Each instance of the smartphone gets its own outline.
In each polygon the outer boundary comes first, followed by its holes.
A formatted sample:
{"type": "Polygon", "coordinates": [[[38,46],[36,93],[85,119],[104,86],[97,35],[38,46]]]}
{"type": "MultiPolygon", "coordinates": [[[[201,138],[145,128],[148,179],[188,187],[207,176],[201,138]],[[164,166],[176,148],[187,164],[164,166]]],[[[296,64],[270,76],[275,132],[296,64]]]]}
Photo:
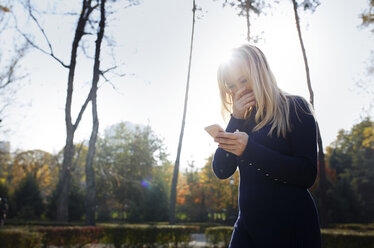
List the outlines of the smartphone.
{"type": "Polygon", "coordinates": [[[218,132],[222,131],[223,132],[225,131],[221,126],[217,124],[215,124],[205,127],[205,129],[214,139],[217,136],[218,132]]]}

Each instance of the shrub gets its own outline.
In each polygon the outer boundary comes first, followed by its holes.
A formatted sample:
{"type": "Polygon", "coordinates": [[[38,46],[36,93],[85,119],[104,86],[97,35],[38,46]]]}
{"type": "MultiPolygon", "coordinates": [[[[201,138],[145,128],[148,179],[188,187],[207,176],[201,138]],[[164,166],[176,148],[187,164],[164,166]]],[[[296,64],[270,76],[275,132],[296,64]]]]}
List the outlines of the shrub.
{"type": "Polygon", "coordinates": [[[333,225],[332,229],[344,229],[360,231],[374,231],[374,223],[367,224],[355,223],[344,223],[340,224],[337,224],[333,225]]]}
{"type": "Polygon", "coordinates": [[[20,183],[15,190],[14,195],[14,199],[16,206],[16,213],[18,218],[25,219],[36,219],[40,218],[44,208],[44,206],[39,187],[38,183],[36,179],[32,174],[28,174],[20,183]]]}
{"type": "Polygon", "coordinates": [[[143,245],[151,246],[156,244],[161,245],[169,245],[169,243],[173,243],[174,247],[178,247],[178,244],[187,244],[191,239],[191,233],[196,231],[200,228],[196,226],[164,225],[126,225],[118,226],[108,225],[104,225],[105,234],[104,243],[109,244],[113,244],[117,248],[121,247],[121,245],[125,244],[132,247],[143,247],[143,245]]]}
{"type": "Polygon", "coordinates": [[[333,229],[321,229],[322,237],[322,247],[327,248],[344,248],[357,247],[374,248],[374,231],[368,232],[359,232],[351,230],[333,229]]]}
{"type": "Polygon", "coordinates": [[[0,230],[0,243],[2,248],[13,248],[17,247],[22,248],[32,248],[36,247],[41,246],[42,242],[42,234],[40,233],[35,232],[31,232],[19,229],[3,229],[5,230],[0,230]]]}
{"type": "Polygon", "coordinates": [[[104,234],[104,229],[100,227],[43,227],[37,229],[37,231],[43,233],[43,242],[44,246],[54,245],[55,246],[71,246],[75,245],[82,246],[86,244],[94,243],[98,243],[102,238],[104,234]]]}
{"type": "Polygon", "coordinates": [[[214,245],[216,245],[223,240],[225,247],[228,247],[231,237],[233,231],[233,227],[231,226],[221,226],[219,227],[214,227],[206,228],[205,233],[205,235],[209,242],[210,242],[214,245]]]}

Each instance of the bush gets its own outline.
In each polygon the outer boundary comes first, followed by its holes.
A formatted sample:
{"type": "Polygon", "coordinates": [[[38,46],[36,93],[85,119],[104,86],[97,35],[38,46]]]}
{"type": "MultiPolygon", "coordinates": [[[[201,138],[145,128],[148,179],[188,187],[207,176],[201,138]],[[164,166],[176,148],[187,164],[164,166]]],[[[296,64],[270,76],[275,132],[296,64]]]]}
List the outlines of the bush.
{"type": "Polygon", "coordinates": [[[332,225],[332,229],[342,229],[349,230],[364,231],[374,231],[374,223],[367,224],[353,223],[344,223],[342,224],[338,224],[332,225]]]}
{"type": "Polygon", "coordinates": [[[42,242],[42,234],[40,233],[35,232],[31,232],[19,229],[3,229],[5,230],[0,230],[0,240],[1,248],[32,248],[36,247],[41,246],[42,242]]]}
{"type": "Polygon", "coordinates": [[[15,190],[14,195],[14,199],[16,206],[16,217],[23,219],[38,219],[41,215],[44,210],[44,206],[39,187],[38,183],[36,179],[32,174],[28,174],[21,182],[15,190]]]}
{"type": "Polygon", "coordinates": [[[374,248],[374,231],[366,232],[357,232],[352,230],[332,229],[321,229],[322,237],[322,247],[327,248],[346,248],[357,247],[374,248]]]}
{"type": "Polygon", "coordinates": [[[178,247],[178,244],[187,244],[191,239],[191,233],[196,231],[200,228],[196,226],[162,225],[127,225],[119,226],[107,225],[103,225],[105,232],[105,238],[103,239],[104,243],[109,244],[113,244],[117,248],[121,247],[121,245],[125,244],[132,247],[143,247],[143,245],[151,246],[156,244],[161,245],[169,245],[169,243],[173,243],[174,247],[178,247]]]}
{"type": "MultiPolygon", "coordinates": [[[[372,230],[373,225],[349,224],[342,224],[338,225],[346,229],[321,229],[322,239],[322,247],[327,248],[348,248],[357,247],[374,248],[374,231],[370,231],[362,232],[362,230],[372,230]],[[350,230],[346,228],[353,228],[361,231],[350,230]]],[[[229,244],[230,240],[233,229],[233,227],[223,226],[221,227],[212,227],[206,229],[205,234],[207,238],[213,245],[217,245],[223,241],[226,248],[229,244]]]]}
{"type": "Polygon", "coordinates": [[[219,227],[214,227],[206,228],[205,233],[205,235],[208,241],[212,243],[214,245],[218,245],[219,242],[223,241],[225,247],[228,247],[231,237],[233,231],[233,227],[231,226],[221,226],[219,227]]]}
{"type": "Polygon", "coordinates": [[[45,247],[50,245],[59,246],[71,246],[75,245],[82,246],[86,244],[94,243],[98,243],[102,238],[104,234],[104,229],[100,227],[43,227],[37,229],[38,232],[43,233],[43,243],[45,247]]]}

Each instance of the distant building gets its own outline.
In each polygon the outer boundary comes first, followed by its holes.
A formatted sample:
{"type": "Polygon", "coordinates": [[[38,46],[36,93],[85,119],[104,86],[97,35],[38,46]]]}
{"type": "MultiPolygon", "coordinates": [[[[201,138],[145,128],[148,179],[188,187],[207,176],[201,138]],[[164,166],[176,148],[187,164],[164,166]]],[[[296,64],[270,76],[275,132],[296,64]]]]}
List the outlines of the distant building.
{"type": "Polygon", "coordinates": [[[0,141],[0,153],[10,153],[10,142],[4,141],[0,141]]]}

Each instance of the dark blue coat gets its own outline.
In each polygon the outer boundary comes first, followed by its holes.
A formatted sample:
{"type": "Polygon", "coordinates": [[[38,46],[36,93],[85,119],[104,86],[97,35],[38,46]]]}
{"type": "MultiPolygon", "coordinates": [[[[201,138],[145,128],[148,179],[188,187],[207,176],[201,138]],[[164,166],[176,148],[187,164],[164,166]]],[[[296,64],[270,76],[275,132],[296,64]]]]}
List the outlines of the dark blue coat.
{"type": "Polygon", "coordinates": [[[259,130],[252,132],[252,128],[256,125],[253,112],[247,121],[231,117],[226,130],[228,132],[233,132],[237,129],[250,135],[244,153],[239,157],[220,148],[216,150],[212,164],[215,175],[221,179],[227,179],[239,168],[240,177],[239,192],[239,216],[234,229],[230,247],[281,248],[321,248],[321,239],[319,218],[315,203],[308,189],[314,184],[317,174],[317,160],[316,125],[315,120],[303,98],[296,96],[287,96],[293,98],[296,104],[290,99],[290,116],[291,132],[288,132],[286,138],[278,137],[275,131],[271,136],[267,135],[272,125],[270,123],[259,130]]]}

